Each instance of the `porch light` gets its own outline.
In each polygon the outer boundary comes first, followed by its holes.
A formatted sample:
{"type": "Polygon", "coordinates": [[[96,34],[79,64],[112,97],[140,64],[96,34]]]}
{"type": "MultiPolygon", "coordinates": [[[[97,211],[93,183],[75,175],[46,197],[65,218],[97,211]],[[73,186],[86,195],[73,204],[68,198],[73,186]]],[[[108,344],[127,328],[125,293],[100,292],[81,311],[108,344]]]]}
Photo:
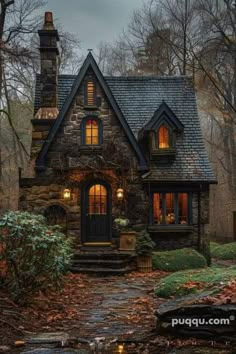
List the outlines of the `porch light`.
{"type": "Polygon", "coordinates": [[[122,188],[118,188],[117,191],[117,199],[119,200],[123,200],[124,196],[124,190],[122,188]]]}
{"type": "Polygon", "coordinates": [[[63,196],[65,200],[70,200],[71,196],[71,190],[69,189],[64,189],[63,196]]]}

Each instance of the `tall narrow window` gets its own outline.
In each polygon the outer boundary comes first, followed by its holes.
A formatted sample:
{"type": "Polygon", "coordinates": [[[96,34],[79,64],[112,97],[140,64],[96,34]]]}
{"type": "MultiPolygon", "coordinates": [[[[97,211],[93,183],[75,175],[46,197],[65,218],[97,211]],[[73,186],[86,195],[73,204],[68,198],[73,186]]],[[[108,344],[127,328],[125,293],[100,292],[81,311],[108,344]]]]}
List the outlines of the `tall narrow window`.
{"type": "Polygon", "coordinates": [[[97,120],[93,119],[90,119],[86,121],[85,130],[85,144],[88,145],[98,145],[99,143],[99,125],[97,120]]]}
{"type": "Polygon", "coordinates": [[[187,224],[188,220],[188,197],[187,193],[179,193],[178,196],[178,202],[179,218],[178,223],[181,224],[187,224]]]}
{"type": "Polygon", "coordinates": [[[85,97],[86,97],[86,105],[89,106],[95,106],[95,84],[93,80],[89,80],[87,81],[85,97]]]}
{"type": "Polygon", "coordinates": [[[158,147],[161,149],[169,148],[170,147],[170,143],[169,130],[166,126],[166,125],[162,124],[158,131],[158,147]]]}
{"type": "Polygon", "coordinates": [[[173,193],[167,193],[165,194],[166,208],[166,217],[165,215],[166,224],[175,224],[175,209],[174,200],[175,194],[173,193]]]}

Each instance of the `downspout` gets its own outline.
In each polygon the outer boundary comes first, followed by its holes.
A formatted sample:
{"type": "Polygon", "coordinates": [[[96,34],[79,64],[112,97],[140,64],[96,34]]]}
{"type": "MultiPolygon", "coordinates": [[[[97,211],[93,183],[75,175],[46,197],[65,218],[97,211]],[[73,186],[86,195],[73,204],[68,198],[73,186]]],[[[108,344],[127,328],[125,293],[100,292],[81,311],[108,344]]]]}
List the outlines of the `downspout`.
{"type": "Polygon", "coordinates": [[[201,196],[202,186],[200,183],[200,188],[198,192],[198,249],[200,252],[201,248],[202,241],[201,236],[201,196]]]}

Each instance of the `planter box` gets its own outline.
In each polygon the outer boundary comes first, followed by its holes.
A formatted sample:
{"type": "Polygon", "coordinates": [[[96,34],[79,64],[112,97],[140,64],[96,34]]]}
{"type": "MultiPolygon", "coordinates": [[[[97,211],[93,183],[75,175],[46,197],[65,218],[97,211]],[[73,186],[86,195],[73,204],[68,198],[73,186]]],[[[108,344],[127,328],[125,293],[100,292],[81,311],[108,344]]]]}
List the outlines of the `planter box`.
{"type": "Polygon", "coordinates": [[[152,257],[151,255],[149,256],[138,256],[137,259],[137,265],[138,271],[145,273],[151,272],[152,270],[152,257]]]}
{"type": "Polygon", "coordinates": [[[136,241],[136,232],[134,231],[128,231],[126,232],[122,232],[120,235],[120,246],[119,250],[122,251],[134,252],[135,251],[136,241]]]}

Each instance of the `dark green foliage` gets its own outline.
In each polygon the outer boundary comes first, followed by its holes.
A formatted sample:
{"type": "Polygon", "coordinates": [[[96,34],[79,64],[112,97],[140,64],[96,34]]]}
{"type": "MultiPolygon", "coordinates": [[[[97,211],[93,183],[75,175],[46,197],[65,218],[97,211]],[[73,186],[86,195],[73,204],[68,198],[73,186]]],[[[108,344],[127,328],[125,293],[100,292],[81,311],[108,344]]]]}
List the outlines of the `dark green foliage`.
{"type": "Polygon", "coordinates": [[[26,212],[8,212],[0,218],[0,242],[3,246],[3,250],[1,254],[1,259],[6,261],[6,275],[3,280],[3,284],[10,292],[15,300],[25,301],[27,297],[35,291],[46,286],[50,283],[58,285],[62,276],[70,266],[71,250],[70,244],[65,235],[60,232],[58,226],[49,227],[44,217],[40,215],[36,215],[26,212]]]}
{"type": "Polygon", "coordinates": [[[213,242],[210,243],[211,256],[222,260],[236,260],[236,242],[235,242],[224,244],[223,245],[213,242]]]}
{"type": "Polygon", "coordinates": [[[217,289],[217,286],[225,284],[231,279],[236,277],[236,266],[232,267],[224,268],[209,268],[194,270],[190,270],[180,271],[172,274],[163,279],[157,286],[155,290],[155,295],[162,297],[167,298],[171,296],[180,296],[201,291],[209,290],[213,288],[217,289]],[[190,282],[192,282],[191,286],[187,286],[183,287],[183,285],[190,282]],[[197,285],[198,283],[202,283],[200,287],[197,285]],[[196,281],[196,287],[193,286],[196,281]]]}
{"type": "Polygon", "coordinates": [[[136,251],[137,255],[142,256],[146,256],[151,255],[152,252],[155,246],[155,243],[154,243],[146,230],[144,230],[139,233],[138,234],[136,244],[136,251]]]}
{"type": "Polygon", "coordinates": [[[207,265],[205,257],[193,249],[186,248],[182,249],[175,250],[162,252],[153,252],[153,268],[166,271],[177,271],[181,270],[206,267],[207,265]]]}

